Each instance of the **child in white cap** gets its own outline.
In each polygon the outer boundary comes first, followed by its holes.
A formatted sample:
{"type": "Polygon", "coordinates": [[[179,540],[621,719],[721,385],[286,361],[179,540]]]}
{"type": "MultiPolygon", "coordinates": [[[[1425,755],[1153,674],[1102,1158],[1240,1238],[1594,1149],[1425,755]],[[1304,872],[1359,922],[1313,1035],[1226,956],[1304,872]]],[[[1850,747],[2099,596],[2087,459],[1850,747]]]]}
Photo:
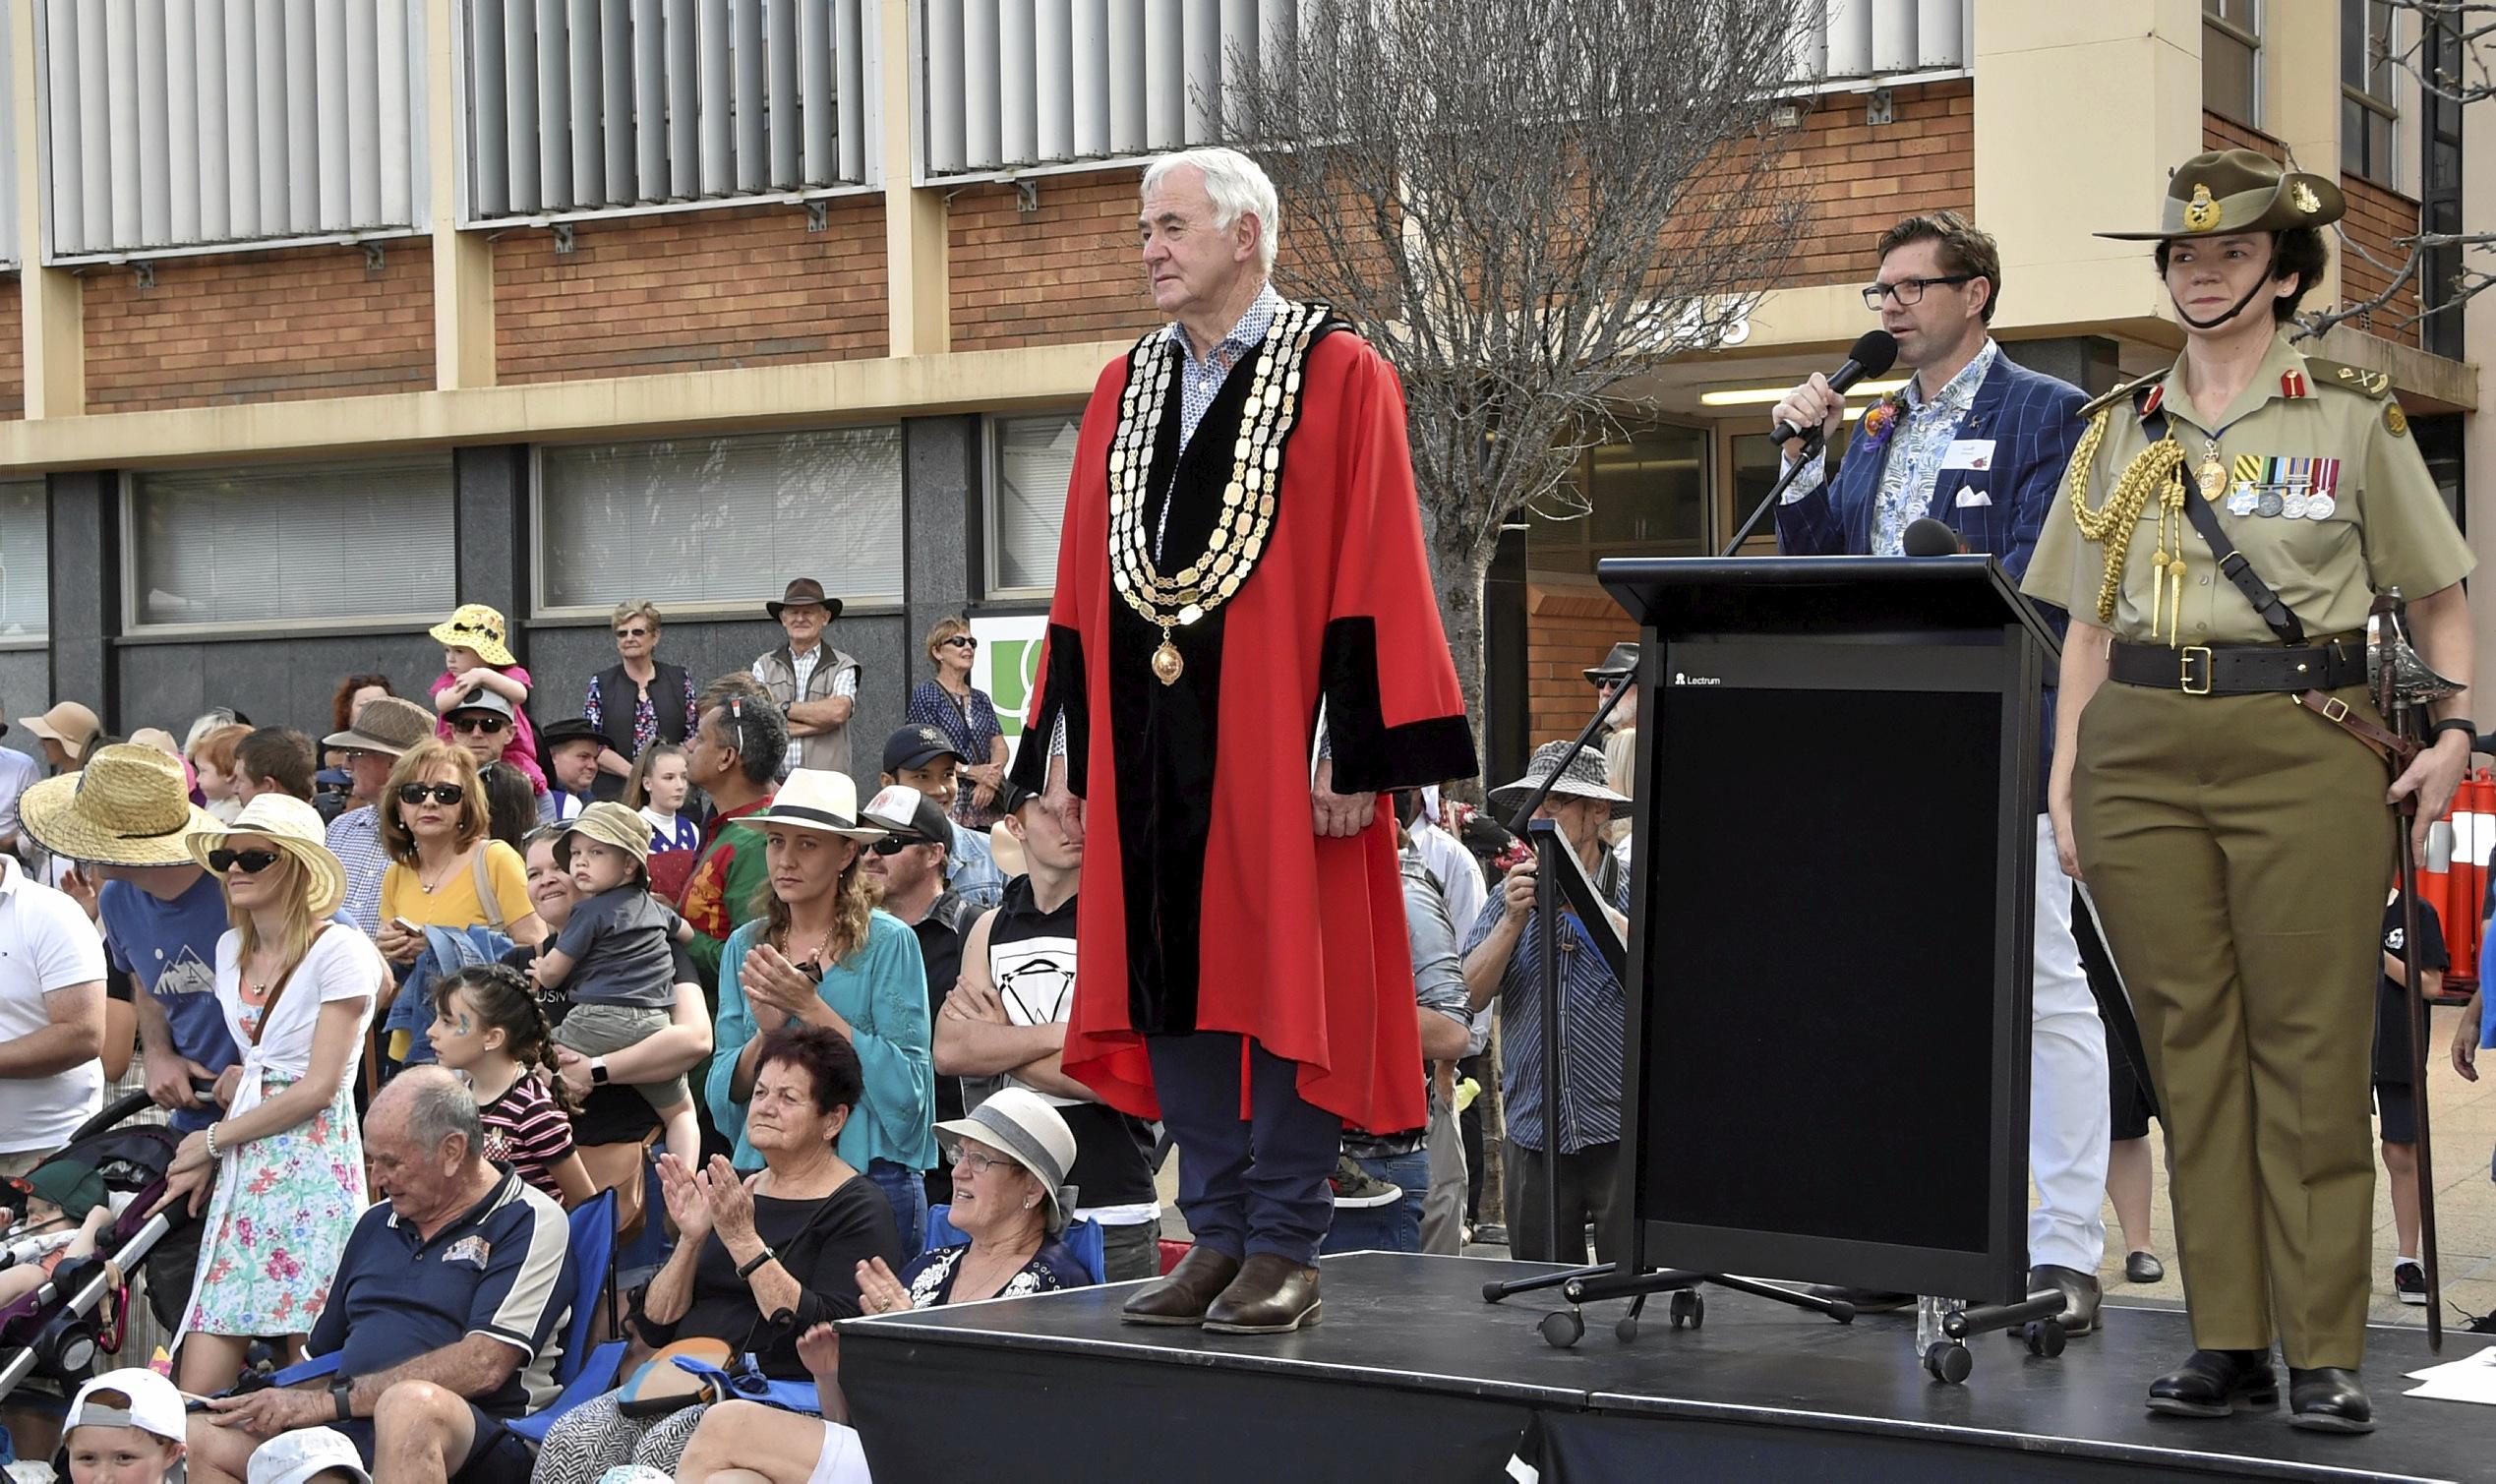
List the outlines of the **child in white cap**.
{"type": "Polygon", "coordinates": [[[72,1484],[162,1484],[182,1478],[181,1462],[187,1451],[185,1410],[182,1396],[169,1380],[142,1367],[110,1371],[88,1380],[75,1394],[64,1424],[62,1453],[72,1484]]]}
{"type": "Polygon", "coordinates": [[[250,1457],[247,1484],[373,1484],[355,1446],[345,1435],[329,1427],[310,1427],[278,1434],[261,1445],[250,1457]]]}

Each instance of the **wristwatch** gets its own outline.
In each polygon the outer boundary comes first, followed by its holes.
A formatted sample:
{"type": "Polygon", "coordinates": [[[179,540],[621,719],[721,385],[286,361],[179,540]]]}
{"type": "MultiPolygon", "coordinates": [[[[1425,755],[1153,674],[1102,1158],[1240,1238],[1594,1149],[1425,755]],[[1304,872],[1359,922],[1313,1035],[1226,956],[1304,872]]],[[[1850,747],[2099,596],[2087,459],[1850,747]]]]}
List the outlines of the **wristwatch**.
{"type": "Polygon", "coordinates": [[[339,1374],[332,1380],[329,1390],[334,1404],[334,1420],[342,1422],[352,1418],[350,1394],[355,1378],[339,1374]]]}
{"type": "Polygon", "coordinates": [[[602,1057],[591,1059],[589,1063],[589,1074],[593,1085],[603,1086],[608,1084],[610,1076],[608,1068],[602,1057]]]}
{"type": "Polygon", "coordinates": [[[776,1254],[770,1246],[766,1245],[755,1257],[736,1269],[736,1276],[741,1280],[748,1278],[763,1266],[775,1260],[776,1254]]]}

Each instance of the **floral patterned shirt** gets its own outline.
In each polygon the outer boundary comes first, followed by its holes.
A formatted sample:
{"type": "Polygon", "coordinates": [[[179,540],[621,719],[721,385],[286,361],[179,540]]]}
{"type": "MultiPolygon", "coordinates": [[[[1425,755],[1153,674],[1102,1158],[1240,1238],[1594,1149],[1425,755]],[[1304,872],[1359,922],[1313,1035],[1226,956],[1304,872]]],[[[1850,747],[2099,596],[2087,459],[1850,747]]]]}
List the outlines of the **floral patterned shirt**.
{"type": "MultiPolygon", "coordinates": [[[[1925,398],[1912,375],[1897,397],[1899,410],[1885,437],[1868,434],[1872,413],[1858,427],[1848,448],[1849,455],[1881,457],[1884,444],[1888,445],[1874,499],[1871,534],[1871,556],[1903,556],[1902,534],[1907,524],[1927,514],[1931,493],[1947,449],[1997,356],[1999,347],[1989,336],[1977,354],[1935,396],[1925,398]]],[[[1797,474],[1783,501],[1797,502],[1820,486],[1826,476],[1825,455],[1813,454],[1809,466],[1797,474]]]]}

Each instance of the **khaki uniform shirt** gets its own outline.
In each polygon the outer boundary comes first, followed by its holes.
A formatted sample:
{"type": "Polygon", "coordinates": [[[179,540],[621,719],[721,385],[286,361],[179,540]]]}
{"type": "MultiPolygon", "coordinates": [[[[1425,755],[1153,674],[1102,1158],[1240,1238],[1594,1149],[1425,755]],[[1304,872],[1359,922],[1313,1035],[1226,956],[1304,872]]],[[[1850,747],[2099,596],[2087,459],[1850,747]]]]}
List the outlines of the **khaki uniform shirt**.
{"type": "MultiPolygon", "coordinates": [[[[2184,452],[2184,477],[2190,481],[2214,446],[2229,484],[2212,505],[2253,571],[2277,592],[2312,636],[2361,630],[2375,594],[2398,586],[2407,599],[2424,598],[2461,580],[2475,564],[2407,430],[2384,377],[2303,357],[2280,335],[2246,388],[2210,427],[2187,395],[2183,362],[2108,406],[2109,423],[2082,491],[2090,510],[2100,509],[2121,473],[2149,443],[2139,412],[2141,396],[2157,386],[2168,428],[2184,452]]],[[[2054,503],[2021,590],[2132,643],[2168,639],[2164,617],[2152,616],[2159,498],[2148,501],[2130,542],[2111,621],[2101,621],[2097,605],[2105,573],[2103,547],[2082,537],[2072,516],[2068,482],[2054,503]]],[[[2279,641],[2232,582],[2220,573],[2206,542],[2184,521],[2181,536],[2184,565],[2180,644],[2272,644],[2279,641]]]]}

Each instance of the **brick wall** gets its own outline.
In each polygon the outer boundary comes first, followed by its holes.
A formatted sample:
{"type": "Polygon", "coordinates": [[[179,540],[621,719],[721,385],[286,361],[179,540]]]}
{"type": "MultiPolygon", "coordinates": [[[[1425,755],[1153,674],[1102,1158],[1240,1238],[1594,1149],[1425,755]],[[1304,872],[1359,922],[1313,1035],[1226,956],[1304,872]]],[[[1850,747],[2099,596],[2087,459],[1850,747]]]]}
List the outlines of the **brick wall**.
{"type": "Polygon", "coordinates": [[[882,201],[866,197],[832,200],[827,230],[809,233],[804,212],[787,205],[687,211],[576,223],[573,252],[558,255],[551,231],[510,229],[494,242],[498,381],[522,383],[876,357],[886,354],[888,282],[882,201]]]}
{"type": "Polygon", "coordinates": [[[23,319],[19,279],[13,276],[0,283],[0,418],[23,418],[25,405],[23,319]]]}
{"type": "Polygon", "coordinates": [[[1139,170],[1118,170],[1038,178],[1039,209],[1025,213],[1015,188],[992,184],[970,185],[955,195],[948,209],[951,348],[963,351],[1131,337],[1163,322],[1149,298],[1136,245],[1139,170]]]}
{"type": "MultiPolygon", "coordinates": [[[[2414,200],[2363,178],[2344,174],[2340,181],[2348,206],[2344,227],[2347,243],[2335,245],[2341,256],[2343,301],[2349,304],[2369,300],[2384,290],[2411,255],[2409,249],[2397,243],[2420,231],[2420,208],[2414,200]]],[[[2353,322],[2360,327],[2404,345],[2416,346],[2419,342],[2418,326],[2400,324],[2419,312],[2415,281],[2404,285],[2381,311],[2353,322]]]]}
{"type": "Polygon", "coordinates": [[[1869,280],[1879,265],[1873,246],[1883,230],[1905,215],[1946,209],[1973,211],[1973,82],[1951,81],[1894,90],[1895,121],[1878,127],[1868,123],[1868,94],[1823,94],[1788,143],[1786,158],[1772,176],[1769,190],[1803,193],[1811,204],[1798,232],[1798,247],[1777,281],[1784,286],[1869,280]]]}
{"type": "Polygon", "coordinates": [[[1637,626],[1609,595],[1593,587],[1528,584],[1527,699],[1532,745],[1574,738],[1592,713],[1595,697],[1581,671],[1600,662],[1614,643],[1638,639],[1637,626]]]}
{"type": "Polygon", "coordinates": [[[2277,160],[2286,160],[2286,148],[2281,142],[2264,133],[2218,113],[2205,110],[2203,118],[2206,149],[2248,148],[2277,160]]]}
{"type": "MultiPolygon", "coordinates": [[[[91,267],[83,277],[87,398],[90,413],[419,390],[431,386],[435,377],[431,243],[422,238],[384,242],[384,265],[371,270],[360,248],[329,247],[157,261],[153,287],[142,289],[134,271],[91,267]]],[[[19,311],[13,287],[8,312],[13,326],[19,311]]]]}

